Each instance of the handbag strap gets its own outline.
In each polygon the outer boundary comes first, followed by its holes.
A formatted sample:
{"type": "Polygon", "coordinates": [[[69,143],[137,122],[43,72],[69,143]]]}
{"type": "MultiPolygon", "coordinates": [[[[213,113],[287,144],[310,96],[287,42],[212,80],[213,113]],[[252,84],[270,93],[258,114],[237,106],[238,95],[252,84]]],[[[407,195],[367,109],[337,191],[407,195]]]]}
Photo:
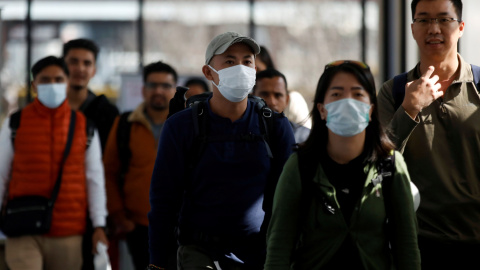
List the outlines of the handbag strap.
{"type": "Polygon", "coordinates": [[[75,128],[76,116],[76,112],[73,110],[71,110],[71,114],[69,128],[66,146],[63,155],[59,170],[59,171],[55,185],[53,189],[51,197],[49,201],[49,207],[53,208],[53,206],[55,202],[58,195],[59,189],[60,191],[61,180],[63,172],[63,169],[65,161],[69,154],[73,139],[74,132],[75,128]]]}

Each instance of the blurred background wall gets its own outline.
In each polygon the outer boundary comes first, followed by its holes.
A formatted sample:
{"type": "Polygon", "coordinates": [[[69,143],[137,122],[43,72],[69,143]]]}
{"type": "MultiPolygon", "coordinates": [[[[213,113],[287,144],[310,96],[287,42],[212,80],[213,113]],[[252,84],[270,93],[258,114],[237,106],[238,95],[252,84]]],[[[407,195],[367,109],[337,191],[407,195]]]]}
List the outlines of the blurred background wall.
{"type": "MultiPolygon", "coordinates": [[[[296,90],[303,94],[309,106],[319,77],[328,62],[340,59],[363,60],[369,64],[375,76],[377,87],[394,75],[412,68],[418,60],[416,45],[410,34],[410,0],[317,0],[277,1],[253,0],[241,1],[177,0],[173,1],[153,0],[0,0],[0,123],[11,111],[23,106],[32,99],[29,89],[29,67],[39,59],[48,55],[61,55],[62,44],[69,40],[82,37],[94,40],[101,48],[97,64],[97,73],[89,86],[94,92],[106,94],[122,111],[136,105],[141,85],[140,73],[142,65],[161,60],[172,65],[180,75],[180,86],[186,77],[193,75],[200,76],[206,47],[214,36],[225,31],[235,31],[251,36],[268,49],[278,69],[286,75],[290,90],[296,90]]],[[[480,17],[475,15],[475,10],[480,10],[480,1],[464,0],[464,19],[466,23],[466,32],[460,43],[460,52],[471,63],[480,63],[480,55],[476,49],[480,39],[478,32],[480,17]]]]}

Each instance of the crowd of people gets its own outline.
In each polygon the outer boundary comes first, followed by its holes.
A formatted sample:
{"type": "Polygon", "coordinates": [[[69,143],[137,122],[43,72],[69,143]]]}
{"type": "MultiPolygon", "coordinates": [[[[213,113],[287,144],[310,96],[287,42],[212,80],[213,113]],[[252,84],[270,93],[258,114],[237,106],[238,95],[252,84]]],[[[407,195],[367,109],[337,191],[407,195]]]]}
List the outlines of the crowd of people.
{"type": "Polygon", "coordinates": [[[384,83],[378,93],[369,66],[361,61],[339,60],[327,64],[320,75],[310,113],[303,98],[297,100],[289,89],[285,75],[275,67],[267,49],[251,38],[234,32],[225,32],[214,37],[206,48],[204,65],[200,67],[204,77],[193,77],[181,87],[174,67],[161,61],[148,64],[143,69],[142,102],[132,111],[122,113],[103,95],[96,96],[87,85],[95,74],[98,46],[89,39],[75,39],[64,44],[62,57],[48,56],[36,62],[31,69],[35,100],[5,120],[0,131],[0,196],[3,200],[2,222],[21,220],[16,229],[6,228],[5,259],[10,270],[95,269],[94,258],[101,244],[108,246],[112,269],[119,269],[118,241],[126,241],[135,269],[221,269],[225,270],[332,269],[479,269],[476,255],[480,253],[480,165],[480,126],[478,122],[480,102],[480,68],[467,63],[457,51],[458,41],[465,31],[462,0],[413,0],[411,31],[420,51],[420,60],[416,67],[384,83]],[[44,205],[35,205],[39,197],[49,201],[44,205]]]}

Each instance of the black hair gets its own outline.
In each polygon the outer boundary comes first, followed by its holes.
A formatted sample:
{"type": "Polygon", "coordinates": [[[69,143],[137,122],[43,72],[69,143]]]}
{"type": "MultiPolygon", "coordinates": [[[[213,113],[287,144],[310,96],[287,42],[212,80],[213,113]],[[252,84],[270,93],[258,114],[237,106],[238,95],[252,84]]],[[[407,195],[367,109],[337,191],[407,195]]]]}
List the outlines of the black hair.
{"type": "Polygon", "coordinates": [[[148,75],[155,72],[163,72],[168,73],[173,75],[175,83],[177,82],[178,78],[176,71],[169,65],[159,61],[160,62],[155,62],[149,64],[143,68],[143,81],[146,82],[148,75]]]}
{"type": "Polygon", "coordinates": [[[64,72],[67,77],[68,77],[69,73],[68,69],[63,59],[64,58],[60,58],[53,56],[48,56],[39,60],[32,66],[31,71],[34,80],[38,74],[46,67],[54,65],[60,67],[64,72]]]}
{"type": "Polygon", "coordinates": [[[189,78],[184,85],[186,86],[184,87],[189,87],[191,85],[197,85],[201,86],[204,90],[204,92],[208,92],[210,91],[208,85],[205,81],[204,79],[197,77],[191,77],[193,78],[189,78]]]}
{"type": "Polygon", "coordinates": [[[308,139],[302,144],[300,144],[299,151],[303,151],[311,156],[319,153],[326,152],[326,148],[328,140],[328,132],[326,124],[326,120],[322,120],[316,104],[324,103],[325,95],[331,82],[336,74],[343,72],[353,74],[369,94],[370,100],[373,105],[373,110],[369,124],[366,129],[366,137],[364,151],[366,158],[366,162],[374,163],[378,162],[381,158],[386,158],[394,148],[394,144],[389,138],[380,123],[378,116],[376,92],[374,80],[369,68],[363,68],[353,63],[346,62],[337,66],[327,68],[321,76],[318,83],[314,99],[314,105],[310,114],[312,118],[312,127],[308,139]]]}
{"type": "MultiPolygon", "coordinates": [[[[458,22],[462,21],[462,15],[463,5],[461,0],[449,0],[453,5],[456,11],[457,17],[458,22]]],[[[412,18],[413,20],[416,12],[416,8],[419,2],[422,1],[422,0],[412,0],[411,5],[412,18]]],[[[424,1],[426,0],[423,0],[424,1]]]]}
{"type": "Polygon", "coordinates": [[[272,68],[270,69],[275,69],[275,67],[272,59],[268,51],[264,46],[260,46],[260,51],[258,55],[256,56],[257,58],[258,59],[265,64],[267,69],[272,68]]]}
{"type": "MultiPolygon", "coordinates": [[[[257,73],[256,74],[256,80],[257,82],[262,79],[267,78],[281,77],[284,80],[286,93],[288,96],[288,92],[287,81],[284,75],[285,74],[283,74],[277,70],[272,68],[268,68],[264,70],[257,73]]],[[[256,84],[253,88],[253,92],[255,92],[256,88],[256,84]]]]}
{"type": "Polygon", "coordinates": [[[64,44],[63,47],[63,57],[65,57],[71,49],[84,49],[89,51],[93,53],[94,57],[95,61],[96,60],[99,52],[99,48],[93,41],[86,39],[80,38],[82,39],[77,39],[71,40],[64,44]]]}

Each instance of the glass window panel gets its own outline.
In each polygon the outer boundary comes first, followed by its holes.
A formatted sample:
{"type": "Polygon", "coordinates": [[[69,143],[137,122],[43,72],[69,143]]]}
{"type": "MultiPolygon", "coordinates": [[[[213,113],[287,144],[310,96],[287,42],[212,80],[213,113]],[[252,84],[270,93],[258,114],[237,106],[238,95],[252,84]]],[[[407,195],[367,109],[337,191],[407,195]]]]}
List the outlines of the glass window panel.
{"type": "MultiPolygon", "coordinates": [[[[361,2],[357,0],[280,1],[255,0],[253,18],[256,25],[253,35],[260,44],[266,46],[273,58],[277,68],[286,75],[291,90],[298,90],[310,101],[314,93],[317,82],[325,64],[336,59],[361,59],[361,2]]],[[[32,5],[33,37],[32,63],[49,54],[60,55],[63,42],[80,37],[90,38],[99,44],[101,50],[98,60],[97,73],[90,85],[96,93],[105,93],[113,99],[118,97],[123,77],[139,73],[138,28],[137,21],[139,10],[138,0],[34,0],[32,5]]],[[[227,31],[236,31],[250,36],[250,1],[170,0],[144,0],[144,45],[143,64],[161,60],[173,66],[180,75],[180,85],[187,76],[203,76],[201,72],[206,46],[215,35],[227,31]]],[[[15,0],[6,1],[0,0],[4,22],[2,29],[6,40],[2,40],[4,55],[0,68],[1,77],[0,90],[25,87],[26,68],[25,49],[25,27],[23,22],[26,12],[26,1],[15,0]],[[14,86],[8,86],[7,80],[12,81],[14,86]]],[[[367,62],[376,76],[379,68],[379,0],[367,1],[366,9],[367,45],[367,62]]],[[[0,110],[6,112],[4,105],[0,110]]]]}

